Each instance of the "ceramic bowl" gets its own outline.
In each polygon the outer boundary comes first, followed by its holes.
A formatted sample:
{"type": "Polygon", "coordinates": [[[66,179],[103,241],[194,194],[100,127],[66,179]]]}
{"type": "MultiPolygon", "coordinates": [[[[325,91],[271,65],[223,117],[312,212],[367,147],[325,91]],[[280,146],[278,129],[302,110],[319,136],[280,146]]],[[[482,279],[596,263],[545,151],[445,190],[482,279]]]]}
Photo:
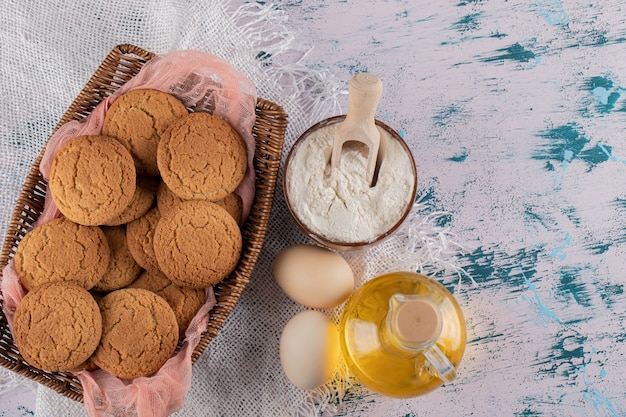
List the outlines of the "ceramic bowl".
{"type": "Polygon", "coordinates": [[[312,133],[327,126],[342,122],[346,116],[341,115],[325,119],[312,126],[303,133],[299,137],[289,151],[286,160],[283,173],[283,190],[286,203],[292,217],[299,228],[303,233],[314,241],[323,246],[334,250],[345,251],[359,250],[372,247],[382,242],[394,234],[406,219],[412,209],[416,194],[418,177],[414,159],[410,150],[407,144],[396,131],[384,123],[378,120],[375,121],[376,125],[386,131],[390,137],[396,140],[400,143],[410,159],[411,173],[414,179],[407,205],[402,214],[390,228],[372,239],[367,241],[352,242],[348,242],[333,240],[322,234],[315,231],[300,218],[294,209],[292,198],[289,191],[289,183],[291,175],[291,166],[293,158],[299,146],[303,144],[312,133]]]}

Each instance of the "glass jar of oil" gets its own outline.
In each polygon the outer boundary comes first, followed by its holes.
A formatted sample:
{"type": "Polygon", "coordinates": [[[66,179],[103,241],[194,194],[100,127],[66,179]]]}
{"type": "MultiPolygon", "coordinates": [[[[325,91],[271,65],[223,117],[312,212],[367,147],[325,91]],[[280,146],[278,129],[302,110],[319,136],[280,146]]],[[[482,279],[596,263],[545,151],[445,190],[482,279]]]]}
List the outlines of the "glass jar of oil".
{"type": "Polygon", "coordinates": [[[413,397],[427,393],[454,379],[465,349],[466,339],[466,329],[463,314],[453,295],[441,284],[425,276],[411,272],[395,272],[374,278],[357,289],[345,306],[339,327],[341,347],[348,367],[357,379],[365,386],[374,391],[387,396],[402,398],[413,397]]]}

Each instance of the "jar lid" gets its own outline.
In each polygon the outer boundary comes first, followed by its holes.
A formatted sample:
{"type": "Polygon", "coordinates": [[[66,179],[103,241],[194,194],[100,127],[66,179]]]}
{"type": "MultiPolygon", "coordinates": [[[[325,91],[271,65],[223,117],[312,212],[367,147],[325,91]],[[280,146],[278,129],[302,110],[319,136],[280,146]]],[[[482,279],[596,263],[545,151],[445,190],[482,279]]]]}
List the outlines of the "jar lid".
{"type": "Polygon", "coordinates": [[[411,345],[426,345],[435,341],[441,332],[442,326],[442,321],[441,314],[438,307],[426,297],[409,297],[396,295],[398,303],[393,309],[392,320],[392,330],[403,343],[411,345]]]}

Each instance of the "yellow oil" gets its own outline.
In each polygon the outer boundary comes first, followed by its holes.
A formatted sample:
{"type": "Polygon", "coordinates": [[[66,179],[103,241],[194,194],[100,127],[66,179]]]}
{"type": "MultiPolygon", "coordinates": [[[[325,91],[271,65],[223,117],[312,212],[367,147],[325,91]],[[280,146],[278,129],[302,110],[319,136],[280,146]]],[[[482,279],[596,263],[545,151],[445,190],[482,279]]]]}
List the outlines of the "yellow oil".
{"type": "Polygon", "coordinates": [[[389,300],[394,294],[421,295],[429,298],[439,307],[443,323],[442,330],[435,343],[456,369],[460,365],[466,342],[466,331],[464,319],[458,303],[447,289],[437,282],[425,276],[410,272],[395,272],[372,279],[357,289],[345,306],[339,327],[341,347],[348,367],[361,384],[376,392],[391,397],[406,398],[425,394],[441,386],[443,382],[426,359],[423,353],[411,351],[390,341],[386,320],[389,309],[389,300]]]}

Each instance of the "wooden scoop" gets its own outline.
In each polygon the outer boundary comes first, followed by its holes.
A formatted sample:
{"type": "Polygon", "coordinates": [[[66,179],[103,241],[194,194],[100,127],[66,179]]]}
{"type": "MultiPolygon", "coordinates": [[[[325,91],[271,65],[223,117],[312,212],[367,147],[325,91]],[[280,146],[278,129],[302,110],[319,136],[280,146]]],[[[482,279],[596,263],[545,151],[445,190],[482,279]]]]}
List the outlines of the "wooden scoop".
{"type": "Polygon", "coordinates": [[[350,79],[348,94],[348,111],[345,119],[337,127],[335,135],[331,157],[331,168],[334,169],[338,167],[343,146],[346,142],[353,141],[364,143],[368,148],[368,154],[366,168],[366,179],[372,188],[376,183],[379,169],[386,150],[384,139],[375,123],[374,115],[382,92],[382,84],[379,78],[369,73],[359,73],[350,79]]]}

